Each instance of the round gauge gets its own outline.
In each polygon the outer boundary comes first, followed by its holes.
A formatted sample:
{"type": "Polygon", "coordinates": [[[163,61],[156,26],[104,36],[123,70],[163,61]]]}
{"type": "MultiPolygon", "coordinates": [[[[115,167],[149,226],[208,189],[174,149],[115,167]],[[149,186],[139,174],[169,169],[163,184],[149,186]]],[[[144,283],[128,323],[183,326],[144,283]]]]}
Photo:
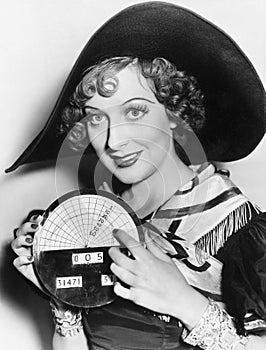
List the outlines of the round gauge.
{"type": "MultiPolygon", "coordinates": [[[[139,219],[129,206],[119,197],[104,191],[83,190],[70,192],[56,200],[44,213],[41,229],[35,234],[33,248],[35,268],[41,282],[51,295],[68,304],[80,307],[94,307],[104,305],[114,300],[113,286],[115,278],[110,269],[111,259],[108,254],[109,247],[120,246],[119,242],[113,236],[113,229],[122,229],[140,243],[145,242],[139,219]]],[[[127,255],[127,248],[119,247],[127,255]]]]}

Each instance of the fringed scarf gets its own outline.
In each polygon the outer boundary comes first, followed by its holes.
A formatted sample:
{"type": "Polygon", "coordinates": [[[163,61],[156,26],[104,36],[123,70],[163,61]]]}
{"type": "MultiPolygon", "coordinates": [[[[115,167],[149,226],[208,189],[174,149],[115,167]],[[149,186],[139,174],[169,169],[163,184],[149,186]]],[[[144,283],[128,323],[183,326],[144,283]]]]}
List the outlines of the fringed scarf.
{"type": "Polygon", "coordinates": [[[195,178],[180,189],[160,208],[155,212],[150,220],[146,223],[148,239],[153,239],[174,261],[189,283],[206,295],[218,300],[222,300],[221,281],[222,263],[213,257],[225,243],[230,236],[244,226],[252,217],[252,208],[258,212],[257,207],[249,201],[231,181],[225,173],[219,171],[211,164],[205,164],[197,168],[192,169],[198,173],[195,178]]]}

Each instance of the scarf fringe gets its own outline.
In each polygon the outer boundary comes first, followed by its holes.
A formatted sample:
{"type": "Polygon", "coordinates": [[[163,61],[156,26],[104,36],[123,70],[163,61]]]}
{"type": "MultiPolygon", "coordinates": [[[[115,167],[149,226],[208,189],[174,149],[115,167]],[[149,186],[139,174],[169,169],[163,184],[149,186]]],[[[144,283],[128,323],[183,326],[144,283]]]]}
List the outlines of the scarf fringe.
{"type": "Polygon", "coordinates": [[[210,231],[204,235],[197,241],[195,243],[196,248],[204,251],[208,254],[212,256],[216,254],[220,248],[224,246],[225,243],[231,235],[246,225],[248,221],[252,218],[252,214],[251,207],[257,212],[259,212],[259,208],[258,208],[250,202],[246,202],[227,215],[228,216],[219,223],[210,231]]]}

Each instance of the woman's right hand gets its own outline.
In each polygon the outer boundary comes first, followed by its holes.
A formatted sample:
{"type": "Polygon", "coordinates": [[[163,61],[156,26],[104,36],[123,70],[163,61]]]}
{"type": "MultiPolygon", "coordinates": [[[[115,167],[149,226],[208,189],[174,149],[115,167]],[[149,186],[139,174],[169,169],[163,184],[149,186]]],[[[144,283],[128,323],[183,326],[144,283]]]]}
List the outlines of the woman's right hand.
{"type": "Polygon", "coordinates": [[[41,290],[45,293],[45,292],[38,279],[34,271],[33,267],[33,263],[34,259],[32,255],[33,235],[41,228],[40,224],[42,220],[42,215],[34,215],[28,221],[23,224],[16,230],[15,235],[15,239],[11,243],[11,247],[15,253],[18,257],[14,259],[13,263],[17,270],[29,280],[33,283],[41,290]]]}

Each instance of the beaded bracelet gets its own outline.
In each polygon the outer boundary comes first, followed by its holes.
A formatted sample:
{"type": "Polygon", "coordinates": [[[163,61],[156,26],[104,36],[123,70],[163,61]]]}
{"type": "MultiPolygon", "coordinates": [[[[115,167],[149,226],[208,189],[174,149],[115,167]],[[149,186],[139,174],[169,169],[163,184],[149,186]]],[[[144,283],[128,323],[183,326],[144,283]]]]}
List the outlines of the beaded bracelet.
{"type": "Polygon", "coordinates": [[[189,332],[185,328],[182,334],[182,339],[187,343],[194,346],[198,346],[205,350],[243,350],[247,343],[249,338],[244,336],[238,335],[234,324],[233,319],[226,311],[220,308],[218,303],[210,299],[209,300],[209,304],[207,309],[201,318],[198,324],[189,332]]]}
{"type": "Polygon", "coordinates": [[[53,317],[55,325],[55,331],[62,336],[67,337],[71,337],[75,336],[83,330],[82,319],[81,311],[75,312],[74,311],[69,309],[65,310],[59,310],[53,300],[51,300],[50,304],[53,317]]]}

